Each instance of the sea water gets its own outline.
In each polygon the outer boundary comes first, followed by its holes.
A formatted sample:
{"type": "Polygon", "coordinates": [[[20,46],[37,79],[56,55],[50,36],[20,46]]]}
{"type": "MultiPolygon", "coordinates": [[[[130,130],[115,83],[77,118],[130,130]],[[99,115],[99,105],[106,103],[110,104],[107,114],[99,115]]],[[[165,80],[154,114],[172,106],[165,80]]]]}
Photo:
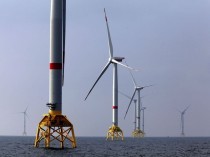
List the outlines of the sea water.
{"type": "Polygon", "coordinates": [[[210,157],[210,137],[187,137],[179,138],[175,137],[155,138],[150,137],[140,138],[125,138],[124,141],[108,141],[103,137],[77,137],[77,148],[73,149],[71,148],[69,143],[64,145],[69,147],[63,149],[55,148],[45,149],[42,144],[40,148],[34,148],[34,141],[35,137],[28,137],[0,136],[0,157],[48,157],[110,157],[210,157]]]}

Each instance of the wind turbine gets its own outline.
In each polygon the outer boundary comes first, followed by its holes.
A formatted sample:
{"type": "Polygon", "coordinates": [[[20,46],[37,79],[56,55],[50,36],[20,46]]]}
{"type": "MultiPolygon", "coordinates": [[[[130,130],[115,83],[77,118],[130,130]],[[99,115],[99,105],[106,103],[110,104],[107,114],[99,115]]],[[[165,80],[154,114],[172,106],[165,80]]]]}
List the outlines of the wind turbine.
{"type": "Polygon", "coordinates": [[[136,129],[133,133],[133,136],[136,137],[140,137],[144,135],[144,134],[140,127],[140,118],[141,106],[141,102],[140,91],[144,89],[145,88],[152,86],[154,85],[144,86],[138,86],[135,80],[131,71],[129,69],[129,71],[131,75],[134,86],[134,92],[132,96],[129,104],[125,114],[124,119],[125,119],[131,104],[136,93],[137,91],[137,103],[138,101],[136,109],[137,114],[136,119],[136,129]]]}
{"type": "Polygon", "coordinates": [[[28,117],[27,114],[27,112],[26,112],[28,108],[28,106],[25,110],[25,111],[19,113],[22,113],[24,117],[24,127],[23,136],[27,136],[26,129],[26,117],[28,117]]]}
{"type": "Polygon", "coordinates": [[[188,109],[189,109],[190,105],[182,111],[179,111],[181,115],[181,136],[185,137],[183,136],[185,136],[184,129],[184,115],[188,109]]]}
{"type": "Polygon", "coordinates": [[[112,140],[116,138],[121,137],[123,141],[123,132],[118,125],[118,76],[117,65],[120,65],[127,68],[134,70],[134,69],[128,66],[121,63],[124,58],[125,57],[114,57],[113,54],[113,47],[111,39],[111,37],[109,29],[108,22],[105,9],[104,8],[105,18],[106,24],[108,37],[109,53],[109,57],[108,62],[95,82],[92,87],[89,91],[85,99],[86,100],[93,89],[102,76],[108,68],[111,63],[113,66],[113,100],[112,113],[113,111],[112,120],[112,125],[109,129],[107,133],[107,139],[112,139],[112,140]]]}
{"type": "MultiPolygon", "coordinates": [[[[132,132],[135,132],[136,128],[136,120],[137,114],[136,109],[137,105],[136,107],[137,99],[133,99],[133,100],[135,107],[134,105],[135,110],[134,108],[135,112],[134,113],[134,131],[132,132]]],[[[120,91],[118,91],[118,92],[126,97],[130,100],[132,99],[132,98],[120,91]]],[[[141,98],[142,98],[142,97],[141,96],[141,98]]]]}
{"type": "Polygon", "coordinates": [[[34,146],[39,148],[39,144],[43,139],[46,148],[50,147],[50,143],[54,140],[60,143],[60,147],[64,149],[64,144],[67,139],[71,144],[74,149],[76,146],[76,140],[75,138],[73,124],[69,121],[65,115],[62,115],[62,87],[64,84],[64,75],[65,53],[65,47],[66,25],[66,0],[51,0],[50,25],[50,52],[49,75],[49,102],[47,104],[49,111],[47,115],[46,113],[41,121],[38,125],[34,146]]]}

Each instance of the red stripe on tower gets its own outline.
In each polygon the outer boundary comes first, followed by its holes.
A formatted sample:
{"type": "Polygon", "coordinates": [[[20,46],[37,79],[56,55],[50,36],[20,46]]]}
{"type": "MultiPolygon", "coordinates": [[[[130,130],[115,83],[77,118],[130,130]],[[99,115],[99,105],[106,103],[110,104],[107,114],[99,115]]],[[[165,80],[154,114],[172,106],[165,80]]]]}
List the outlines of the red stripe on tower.
{"type": "Polygon", "coordinates": [[[112,106],[113,109],[118,109],[118,106],[112,106]]]}
{"type": "Polygon", "coordinates": [[[50,63],[50,69],[62,69],[62,63],[50,63]]]}

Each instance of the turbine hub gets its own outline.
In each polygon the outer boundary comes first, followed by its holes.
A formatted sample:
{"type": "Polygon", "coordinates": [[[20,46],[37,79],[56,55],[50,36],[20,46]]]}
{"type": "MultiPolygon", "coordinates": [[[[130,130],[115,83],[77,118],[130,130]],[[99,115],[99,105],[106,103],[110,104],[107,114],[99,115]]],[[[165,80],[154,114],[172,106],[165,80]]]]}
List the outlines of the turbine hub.
{"type": "Polygon", "coordinates": [[[145,87],[137,87],[138,90],[141,90],[145,87]]]}
{"type": "Polygon", "coordinates": [[[121,61],[126,58],[123,57],[113,57],[113,59],[119,62],[123,62],[121,61]]]}

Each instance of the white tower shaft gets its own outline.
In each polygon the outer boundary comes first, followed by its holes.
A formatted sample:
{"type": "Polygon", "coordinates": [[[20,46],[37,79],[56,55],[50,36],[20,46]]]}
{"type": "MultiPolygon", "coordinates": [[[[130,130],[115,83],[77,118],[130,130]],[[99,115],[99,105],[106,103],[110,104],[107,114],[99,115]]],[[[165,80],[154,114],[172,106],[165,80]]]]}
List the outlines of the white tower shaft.
{"type": "Polygon", "coordinates": [[[24,114],[24,130],[23,135],[26,136],[27,135],[26,130],[26,112],[22,113],[24,114]]]}
{"type": "Polygon", "coordinates": [[[182,134],[184,137],[184,114],[181,114],[181,123],[182,127],[181,125],[182,129],[182,134]]]}
{"type": "Polygon", "coordinates": [[[136,100],[134,101],[135,105],[135,112],[134,116],[135,114],[134,121],[134,132],[136,129],[136,119],[137,115],[136,108],[137,110],[136,106],[137,108],[136,100]]]}
{"type": "Polygon", "coordinates": [[[142,111],[143,117],[142,122],[143,120],[142,125],[142,130],[144,133],[144,108],[142,111]]]}
{"type": "Polygon", "coordinates": [[[117,64],[113,64],[113,104],[112,108],[113,112],[113,118],[112,123],[117,126],[118,126],[118,75],[117,68],[117,64]]]}
{"type": "Polygon", "coordinates": [[[140,96],[140,90],[137,90],[138,102],[136,109],[137,114],[136,115],[136,129],[139,130],[140,130],[140,113],[141,105],[140,107],[141,102],[139,101],[141,101],[140,96]]]}
{"type": "Polygon", "coordinates": [[[62,39],[63,31],[62,33],[63,27],[63,1],[61,0],[51,0],[51,8],[50,27],[50,58],[49,87],[49,103],[53,105],[51,107],[49,112],[52,113],[57,113],[61,114],[62,108],[62,60],[62,39]]]}

